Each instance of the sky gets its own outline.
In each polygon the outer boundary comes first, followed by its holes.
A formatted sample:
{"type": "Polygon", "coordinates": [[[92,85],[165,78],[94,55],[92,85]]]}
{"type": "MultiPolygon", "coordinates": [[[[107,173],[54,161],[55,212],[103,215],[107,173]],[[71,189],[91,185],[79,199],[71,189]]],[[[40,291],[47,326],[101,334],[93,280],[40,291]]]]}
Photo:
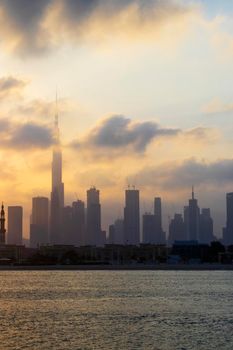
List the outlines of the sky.
{"type": "Polygon", "coordinates": [[[141,212],[151,211],[154,196],[161,196],[163,200],[163,219],[165,229],[173,212],[182,212],[191,194],[191,186],[194,185],[200,207],[211,207],[215,223],[215,233],[218,237],[225,222],[225,193],[233,190],[232,125],[233,103],[233,3],[228,0],[96,0],[0,0],[0,163],[1,167],[0,198],[6,205],[23,205],[25,220],[24,235],[28,235],[31,198],[38,195],[50,196],[51,186],[51,159],[54,140],[53,125],[55,110],[55,95],[57,89],[60,128],[63,151],[63,177],[65,184],[65,199],[67,205],[78,198],[86,200],[86,189],[94,185],[100,190],[104,230],[115,219],[123,214],[125,188],[131,184],[140,189],[141,212]]]}

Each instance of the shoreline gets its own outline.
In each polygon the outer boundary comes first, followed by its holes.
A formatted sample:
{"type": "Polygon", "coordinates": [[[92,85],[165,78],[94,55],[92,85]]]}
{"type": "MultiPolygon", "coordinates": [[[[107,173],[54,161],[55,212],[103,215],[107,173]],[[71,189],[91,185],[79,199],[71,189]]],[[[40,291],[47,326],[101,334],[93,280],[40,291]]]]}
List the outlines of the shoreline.
{"type": "Polygon", "coordinates": [[[233,271],[233,264],[209,264],[191,265],[185,264],[171,265],[167,264],[153,265],[132,265],[127,265],[34,265],[27,266],[23,265],[13,266],[7,265],[0,265],[0,271],[62,271],[128,271],[189,271],[233,271]]]}

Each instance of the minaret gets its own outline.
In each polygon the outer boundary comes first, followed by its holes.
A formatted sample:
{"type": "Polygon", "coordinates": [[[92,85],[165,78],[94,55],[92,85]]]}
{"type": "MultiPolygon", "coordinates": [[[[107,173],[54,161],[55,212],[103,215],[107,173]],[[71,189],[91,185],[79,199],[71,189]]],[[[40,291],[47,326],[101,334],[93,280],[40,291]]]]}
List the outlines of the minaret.
{"type": "Polygon", "coordinates": [[[5,244],[5,235],[6,231],[5,226],[5,215],[4,206],[2,202],[0,217],[0,244],[5,244]]]}
{"type": "Polygon", "coordinates": [[[64,184],[62,181],[62,154],[60,142],[60,135],[58,119],[57,96],[56,97],[56,108],[54,126],[54,133],[55,143],[53,148],[52,163],[52,181],[51,202],[50,225],[50,243],[57,244],[61,243],[61,224],[62,212],[64,205],[64,184]]]}

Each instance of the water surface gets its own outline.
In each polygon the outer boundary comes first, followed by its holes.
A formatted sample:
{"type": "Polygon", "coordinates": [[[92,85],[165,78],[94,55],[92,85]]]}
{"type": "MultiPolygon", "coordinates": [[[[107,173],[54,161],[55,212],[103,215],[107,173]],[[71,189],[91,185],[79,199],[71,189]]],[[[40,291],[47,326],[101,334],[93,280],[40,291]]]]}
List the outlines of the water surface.
{"type": "Polygon", "coordinates": [[[0,349],[7,350],[28,349],[32,350],[109,349],[119,349],[192,350],[233,349],[233,271],[86,271],[0,271],[0,349]]]}

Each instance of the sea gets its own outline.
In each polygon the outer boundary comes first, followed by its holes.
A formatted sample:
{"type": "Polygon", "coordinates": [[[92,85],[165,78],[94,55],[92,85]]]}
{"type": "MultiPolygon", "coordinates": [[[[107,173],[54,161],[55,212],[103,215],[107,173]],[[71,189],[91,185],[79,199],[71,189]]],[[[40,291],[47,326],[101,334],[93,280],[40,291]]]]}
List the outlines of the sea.
{"type": "Polygon", "coordinates": [[[20,349],[43,350],[114,349],[195,350],[233,350],[233,271],[227,271],[0,271],[0,350],[16,350],[20,349]]]}

